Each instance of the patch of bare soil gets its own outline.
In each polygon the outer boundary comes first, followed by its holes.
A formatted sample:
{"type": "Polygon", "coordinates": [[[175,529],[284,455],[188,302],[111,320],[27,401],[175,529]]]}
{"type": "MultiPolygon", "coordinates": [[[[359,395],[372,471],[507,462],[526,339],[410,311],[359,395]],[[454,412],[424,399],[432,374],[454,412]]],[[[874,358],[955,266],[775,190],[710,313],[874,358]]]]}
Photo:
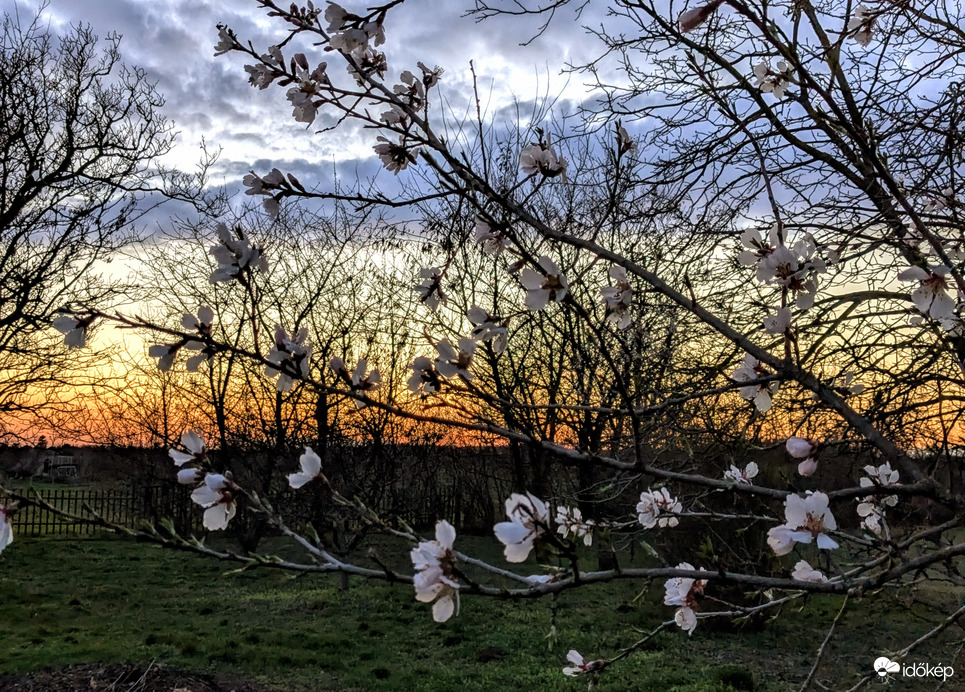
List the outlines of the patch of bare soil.
{"type": "Polygon", "coordinates": [[[37,672],[17,674],[0,674],[0,690],[7,692],[271,692],[268,687],[221,674],[192,673],[161,664],[152,663],[148,664],[75,665],[37,672]]]}

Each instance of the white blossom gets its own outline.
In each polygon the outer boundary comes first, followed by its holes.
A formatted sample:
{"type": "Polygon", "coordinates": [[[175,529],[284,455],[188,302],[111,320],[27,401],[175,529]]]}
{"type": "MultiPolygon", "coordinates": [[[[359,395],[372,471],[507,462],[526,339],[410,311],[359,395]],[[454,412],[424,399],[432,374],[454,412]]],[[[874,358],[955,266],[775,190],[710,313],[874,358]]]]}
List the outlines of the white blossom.
{"type": "Polygon", "coordinates": [[[592,519],[584,521],[581,510],[575,507],[571,508],[560,505],[557,509],[556,519],[557,531],[564,539],[572,535],[574,540],[582,538],[584,546],[592,546],[593,531],[596,524],[592,519]]]}
{"type": "Polygon", "coordinates": [[[474,325],[470,335],[472,339],[483,342],[490,341],[494,352],[498,354],[504,352],[508,344],[508,321],[502,321],[497,317],[491,315],[480,307],[473,305],[467,312],[467,318],[474,325]]]}
{"type": "Polygon", "coordinates": [[[264,373],[268,378],[278,377],[276,384],[276,389],[281,392],[289,391],[297,377],[304,378],[308,377],[311,354],[311,347],[305,343],[307,338],[307,328],[302,328],[295,335],[289,336],[286,330],[276,323],[273,348],[265,358],[271,363],[265,367],[264,373]]]}
{"type": "Polygon", "coordinates": [[[762,59],[754,68],[754,75],[757,80],[757,85],[762,93],[771,93],[779,100],[783,98],[786,90],[789,85],[790,67],[783,61],[778,61],[776,70],[772,71],[768,62],[762,59]]]}
{"type": "Polygon", "coordinates": [[[302,471],[287,475],[289,486],[294,489],[299,489],[311,481],[317,478],[321,475],[321,459],[310,447],[306,446],[305,451],[298,460],[302,471]]]}
{"type": "MultiPolygon", "coordinates": [[[[778,390],[780,385],[778,381],[769,381],[756,384],[747,385],[740,388],[740,396],[747,400],[752,401],[760,412],[764,413],[770,410],[773,396],[778,390]]],[[[744,382],[750,382],[772,375],[763,364],[751,355],[747,354],[743,363],[731,376],[733,380],[739,383],[744,382]]]]}
{"type": "MultiPolygon", "coordinates": [[[[870,495],[858,499],[857,512],[862,519],[861,526],[876,534],[881,534],[887,508],[898,505],[898,495],[885,496],[879,495],[870,495]]],[[[859,483],[862,488],[884,487],[897,485],[899,481],[899,473],[891,468],[890,463],[886,463],[879,466],[865,465],[864,470],[867,475],[861,478],[859,483]]]]}
{"type": "MultiPolygon", "coordinates": [[[[695,579],[690,577],[674,577],[665,582],[665,595],[664,604],[678,607],[675,616],[675,623],[691,636],[697,624],[695,608],[697,596],[703,593],[708,581],[695,579]]],[[[679,563],[675,569],[696,571],[694,567],[688,563],[679,563]]]]}
{"type": "Polygon", "coordinates": [[[520,274],[520,281],[527,290],[525,301],[527,308],[533,312],[540,310],[546,306],[550,301],[557,302],[563,301],[567,294],[568,284],[566,279],[557,266],[550,258],[543,256],[539,258],[539,265],[544,273],[540,273],[528,267],[523,268],[520,274]]]}
{"type": "Polygon", "coordinates": [[[810,493],[804,497],[790,493],[785,500],[785,511],[786,523],[770,529],[768,533],[768,543],[777,556],[781,556],[790,553],[795,542],[804,543],[816,542],[818,549],[834,549],[839,546],[827,533],[837,528],[835,520],[828,506],[829,500],[827,495],[822,492],[810,493]]]}
{"type": "Polygon", "coordinates": [[[863,47],[867,47],[870,43],[872,39],[872,33],[876,19],[865,6],[859,4],[855,9],[853,14],[849,20],[846,31],[850,37],[863,47]]]}
{"type": "Polygon", "coordinates": [[[65,314],[61,314],[52,320],[51,325],[53,328],[65,335],[64,342],[68,347],[75,348],[81,348],[85,346],[87,337],[87,330],[92,320],[89,318],[79,318],[65,314]]]}
{"type": "Polygon", "coordinates": [[[803,560],[797,562],[791,575],[792,579],[799,581],[822,583],[828,581],[827,577],[818,570],[813,568],[807,561],[803,560]]]}
{"type": "MultiPolygon", "coordinates": [[[[378,369],[368,370],[367,360],[363,359],[359,360],[353,372],[349,374],[343,360],[338,357],[333,357],[330,362],[330,367],[349,387],[355,393],[367,394],[379,389],[381,382],[381,377],[378,369]]],[[[358,409],[364,408],[367,404],[359,399],[352,399],[358,409]]]]}
{"type": "Polygon", "coordinates": [[[420,356],[415,359],[411,365],[412,373],[407,382],[407,386],[411,393],[416,394],[432,394],[438,392],[441,387],[441,383],[440,376],[433,366],[433,362],[429,358],[424,356],[420,356]]]}
{"type": "Polygon", "coordinates": [[[236,229],[234,236],[224,223],[219,223],[215,228],[220,242],[208,251],[215,259],[218,264],[218,269],[212,273],[209,280],[213,283],[228,281],[235,279],[241,280],[246,271],[255,271],[266,272],[268,267],[262,248],[249,243],[240,229],[236,229]]]}
{"type": "Polygon", "coordinates": [[[444,339],[438,342],[435,347],[439,355],[434,364],[436,370],[442,377],[449,378],[459,376],[471,381],[472,377],[470,370],[472,358],[476,348],[476,342],[468,338],[459,338],[458,343],[459,347],[457,351],[448,340],[444,339]]]}
{"type": "Polygon", "coordinates": [[[454,580],[453,569],[455,559],[453,548],[456,532],[453,526],[444,520],[436,523],[436,539],[432,541],[422,541],[410,553],[410,558],[416,571],[413,581],[418,601],[428,603],[435,601],[432,611],[433,619],[437,622],[445,622],[459,611],[459,584],[454,580]]]}
{"type": "Polygon", "coordinates": [[[483,252],[487,254],[496,255],[501,254],[509,243],[508,238],[502,229],[497,225],[481,217],[477,217],[474,232],[474,239],[481,244],[483,252]]]}
{"type": "Polygon", "coordinates": [[[627,281],[627,273],[625,268],[619,265],[611,265],[609,272],[609,276],[616,284],[601,289],[601,300],[605,306],[606,320],[614,324],[620,329],[626,329],[631,323],[630,307],[633,297],[633,289],[627,281]]]}
{"type": "Polygon", "coordinates": [[[169,454],[176,466],[180,467],[187,463],[203,463],[206,458],[207,450],[203,439],[199,433],[192,430],[188,430],[182,434],[180,441],[182,446],[187,452],[173,448],[169,450],[169,454]]]}
{"type": "Polygon", "coordinates": [[[668,489],[664,487],[656,491],[650,490],[641,493],[639,502],[636,507],[639,523],[646,529],[650,529],[656,526],[662,527],[674,527],[678,525],[679,521],[676,515],[682,511],[682,505],[676,498],[672,497],[668,489]]]}
{"type": "Polygon", "coordinates": [[[918,266],[913,266],[898,273],[898,279],[902,281],[916,281],[920,284],[912,293],[912,301],[920,312],[931,317],[936,320],[947,320],[954,319],[955,301],[947,294],[948,284],[947,276],[948,272],[947,266],[935,266],[928,269],[918,266]]]}
{"type": "Polygon", "coordinates": [[[419,297],[422,302],[433,311],[437,310],[440,304],[446,302],[448,297],[442,289],[442,285],[443,273],[441,269],[435,267],[420,269],[420,274],[421,282],[415,286],[415,290],[419,293],[419,297]]]}
{"type": "Polygon", "coordinates": [[[415,164],[418,150],[418,146],[407,146],[401,141],[397,144],[392,142],[383,136],[378,136],[376,140],[380,142],[372,148],[379,157],[384,167],[397,176],[400,170],[404,170],[411,164],[415,164]]]}
{"type": "Polygon", "coordinates": [[[544,532],[549,520],[548,510],[545,503],[528,492],[524,494],[513,493],[505,502],[506,513],[509,521],[497,523],[494,527],[494,532],[498,540],[505,545],[504,554],[507,561],[513,563],[520,563],[526,560],[532,549],[534,541],[544,532]]]}
{"type": "Polygon", "coordinates": [[[569,162],[564,158],[559,156],[550,142],[550,138],[547,134],[544,142],[529,145],[523,148],[520,155],[520,165],[522,172],[526,175],[531,175],[539,173],[544,177],[550,178],[565,174],[569,162]]]}
{"type": "Polygon", "coordinates": [[[817,470],[819,445],[807,438],[792,436],[786,442],[786,450],[792,457],[803,460],[798,464],[798,473],[804,477],[810,477],[817,470]]]}
{"type": "Polygon", "coordinates": [[[758,465],[754,462],[750,461],[743,470],[734,465],[730,465],[730,469],[724,472],[724,479],[736,482],[740,484],[752,485],[752,479],[758,475],[759,471],[758,465]]]}
{"type": "Polygon", "coordinates": [[[206,508],[203,518],[203,526],[209,530],[222,530],[226,528],[229,521],[236,515],[236,504],[234,496],[236,486],[222,474],[210,474],[205,475],[204,484],[194,490],[191,496],[192,501],[206,508]]]}
{"type": "Polygon", "coordinates": [[[601,666],[603,662],[598,660],[589,661],[585,661],[584,657],[576,650],[570,650],[567,654],[566,659],[574,666],[567,666],[562,669],[563,674],[572,677],[597,670],[601,666]]]}

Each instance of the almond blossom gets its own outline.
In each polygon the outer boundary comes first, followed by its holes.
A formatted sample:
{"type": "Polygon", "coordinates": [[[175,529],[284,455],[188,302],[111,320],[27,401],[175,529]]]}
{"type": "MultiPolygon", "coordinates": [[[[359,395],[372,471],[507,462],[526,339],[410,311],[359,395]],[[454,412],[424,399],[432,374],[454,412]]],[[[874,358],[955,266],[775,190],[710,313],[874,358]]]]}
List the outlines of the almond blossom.
{"type": "Polygon", "coordinates": [[[678,16],[678,28],[683,33],[687,33],[692,31],[704,23],[718,8],[722,4],[723,0],[712,0],[711,2],[685,11],[678,16]]]}
{"type": "Polygon", "coordinates": [[[483,252],[487,254],[496,255],[501,254],[506,247],[509,241],[504,229],[494,222],[489,221],[481,217],[477,217],[474,232],[474,239],[481,244],[483,252]]]}
{"type": "Polygon", "coordinates": [[[215,259],[218,264],[218,269],[209,276],[210,283],[217,283],[236,279],[243,281],[246,272],[258,271],[263,272],[268,271],[268,264],[264,257],[262,248],[249,243],[241,229],[236,227],[234,236],[224,223],[220,223],[215,227],[220,243],[210,248],[209,252],[215,259]]]}
{"type": "Polygon", "coordinates": [[[947,267],[937,266],[928,269],[918,266],[913,266],[898,273],[898,279],[902,281],[916,281],[920,284],[912,293],[912,301],[920,312],[937,320],[949,320],[954,319],[955,302],[946,292],[948,285],[946,277],[948,273],[947,267]]]}
{"type": "Polygon", "coordinates": [[[626,329],[631,323],[630,307],[633,297],[633,289],[627,281],[627,273],[625,268],[619,265],[611,265],[608,276],[615,282],[615,286],[609,286],[601,289],[601,299],[606,309],[606,320],[614,324],[621,329],[626,329]]]}
{"type": "Polygon", "coordinates": [[[818,549],[836,549],[838,545],[827,533],[836,529],[836,522],[828,506],[829,498],[824,492],[815,492],[802,497],[795,494],[788,495],[785,501],[785,511],[786,523],[770,529],[768,533],[768,543],[777,556],[782,556],[791,552],[795,542],[804,543],[816,542],[818,549]]]}
{"type": "Polygon", "coordinates": [[[149,357],[158,359],[158,368],[160,372],[167,372],[171,370],[180,349],[180,344],[154,344],[149,347],[148,352],[149,357]]]}
{"type": "Polygon", "coordinates": [[[582,517],[582,513],[580,509],[576,507],[572,508],[561,506],[557,508],[556,520],[557,531],[564,539],[571,535],[575,539],[582,538],[585,546],[591,546],[592,542],[595,523],[592,519],[584,521],[582,517]]]}
{"type": "Polygon", "coordinates": [[[818,443],[812,441],[807,438],[792,436],[786,442],[786,450],[793,458],[802,459],[798,466],[798,473],[804,477],[810,477],[817,470],[819,446],[818,443]]]}
{"type": "Polygon", "coordinates": [[[275,324],[274,347],[267,357],[270,364],[266,366],[264,372],[267,377],[271,378],[281,375],[276,382],[276,389],[281,392],[286,392],[290,390],[296,377],[304,378],[308,376],[311,356],[311,347],[305,343],[307,338],[307,329],[303,328],[291,337],[281,325],[275,324]]]}
{"type": "Polygon", "coordinates": [[[728,470],[724,472],[724,479],[736,482],[740,484],[752,485],[752,479],[758,475],[759,471],[758,465],[753,461],[748,463],[743,470],[732,464],[728,470]]]}
{"type": "Polygon", "coordinates": [[[810,582],[823,583],[828,581],[827,577],[817,569],[812,568],[810,564],[804,560],[797,562],[791,575],[792,579],[799,581],[810,582]]]}
{"type": "Polygon", "coordinates": [[[675,515],[680,514],[683,508],[681,503],[671,495],[668,488],[664,487],[656,491],[648,490],[640,494],[640,502],[635,506],[638,514],[638,520],[644,529],[650,529],[656,526],[662,527],[676,527],[680,521],[675,515]]]}
{"type": "Polygon", "coordinates": [[[439,355],[434,364],[436,370],[442,377],[449,378],[459,376],[468,380],[472,380],[472,374],[469,369],[472,363],[472,358],[476,348],[476,342],[468,338],[460,338],[458,342],[459,346],[458,352],[446,338],[434,345],[439,355]]]}
{"type": "Polygon", "coordinates": [[[859,4],[855,9],[853,14],[848,22],[846,33],[862,47],[866,47],[870,44],[876,17],[872,16],[868,8],[859,4]]]}
{"type": "Polygon", "coordinates": [[[435,370],[433,363],[428,357],[420,356],[415,359],[410,367],[413,371],[407,382],[407,386],[412,394],[432,394],[438,392],[441,387],[441,381],[439,373],[435,370]]]}
{"type": "Polygon", "coordinates": [[[456,532],[453,526],[443,519],[436,523],[436,539],[432,541],[422,541],[410,553],[410,558],[416,571],[413,581],[418,601],[428,603],[435,601],[432,610],[433,620],[440,623],[446,621],[459,611],[459,585],[454,578],[454,567],[455,559],[453,548],[456,532]]]}
{"type": "MultiPolygon", "coordinates": [[[[340,357],[333,357],[330,362],[330,367],[349,387],[352,392],[364,394],[378,390],[381,383],[381,377],[378,368],[369,372],[366,359],[360,359],[350,376],[344,362],[340,357]]],[[[366,402],[360,399],[353,399],[357,408],[361,409],[367,406],[366,402]]]]}
{"type": "Polygon", "coordinates": [[[321,459],[310,447],[306,446],[305,451],[298,460],[302,471],[287,475],[289,486],[294,489],[299,489],[311,481],[321,476],[321,459]]]}
{"type": "Polygon", "coordinates": [[[81,318],[65,314],[61,314],[52,320],[51,325],[53,328],[65,335],[64,342],[68,347],[75,348],[81,348],[85,346],[87,337],[87,332],[88,328],[93,321],[93,317],[81,318]]]}
{"type": "MultiPolygon", "coordinates": [[[[739,389],[741,397],[754,403],[759,412],[764,413],[770,410],[772,402],[772,396],[779,390],[780,384],[777,380],[743,386],[739,389]]],[[[731,376],[733,380],[739,383],[752,381],[767,377],[773,374],[759,361],[751,355],[747,354],[743,363],[731,376]]]]}
{"type": "Polygon", "coordinates": [[[471,339],[484,342],[490,341],[494,352],[498,354],[504,352],[508,344],[508,320],[503,321],[496,317],[491,315],[480,307],[472,305],[467,312],[467,317],[474,326],[470,334],[471,339]]]}
{"type": "Polygon", "coordinates": [[[762,93],[772,93],[778,100],[782,99],[789,84],[790,67],[783,61],[778,61],[776,71],[772,71],[768,62],[762,59],[754,68],[754,74],[757,80],[757,85],[762,93]]]}
{"type": "Polygon", "coordinates": [[[549,302],[560,302],[565,299],[568,289],[568,282],[557,266],[551,259],[545,256],[541,256],[538,263],[544,273],[542,274],[528,267],[524,267],[520,274],[520,282],[527,290],[525,301],[527,309],[533,312],[543,309],[549,302]]]}
{"type": "Polygon", "coordinates": [[[513,563],[520,563],[525,561],[532,549],[534,541],[545,531],[549,521],[549,512],[544,502],[527,492],[525,495],[514,493],[504,502],[508,521],[494,524],[494,532],[498,540],[505,545],[504,554],[507,561],[513,563]]]}
{"type": "Polygon", "coordinates": [[[564,158],[559,156],[551,144],[549,134],[544,141],[524,147],[520,154],[520,165],[522,172],[526,175],[531,175],[539,173],[544,177],[552,178],[564,174],[568,166],[568,161],[564,158]]]}
{"type": "Polygon", "coordinates": [[[384,167],[391,172],[396,175],[401,171],[406,169],[410,164],[416,163],[417,146],[406,146],[403,139],[399,143],[395,143],[382,136],[377,136],[378,143],[373,148],[375,152],[379,157],[384,167]]]}
{"type": "Polygon", "coordinates": [[[420,300],[428,306],[433,311],[437,310],[440,304],[447,302],[447,295],[443,292],[441,283],[443,276],[443,272],[440,268],[432,267],[419,270],[422,281],[416,285],[415,289],[419,294],[420,300]]]}
{"type": "Polygon", "coordinates": [[[12,509],[8,506],[0,504],[0,553],[13,542],[14,536],[12,526],[12,509]]]}
{"type": "MultiPolygon", "coordinates": [[[[881,534],[887,508],[896,506],[898,502],[898,495],[883,496],[879,495],[870,495],[858,499],[857,512],[862,519],[861,526],[875,534],[881,534]]],[[[899,473],[891,468],[890,463],[886,463],[876,467],[868,464],[863,468],[867,475],[861,478],[859,482],[860,486],[866,488],[896,486],[899,481],[899,473]]]]}
{"type": "Polygon", "coordinates": [[[784,334],[790,327],[792,317],[790,308],[785,306],[780,308],[772,315],[770,315],[764,319],[763,324],[765,331],[770,334],[784,334]]]}
{"type": "Polygon", "coordinates": [[[188,451],[186,452],[174,448],[170,449],[168,453],[177,467],[180,467],[187,463],[205,463],[207,456],[207,450],[203,439],[199,433],[192,430],[188,430],[182,434],[180,439],[181,445],[188,451]]]}
{"type": "Polygon", "coordinates": [[[637,146],[636,142],[632,139],[626,129],[619,120],[616,124],[617,152],[620,156],[636,150],[637,146]]]}
{"type": "Polygon", "coordinates": [[[597,660],[589,661],[585,661],[584,657],[576,650],[570,650],[565,658],[574,665],[570,667],[564,667],[562,671],[564,675],[573,677],[599,669],[604,661],[597,660]]]}
{"type": "Polygon", "coordinates": [[[204,477],[204,484],[194,490],[191,496],[192,501],[206,508],[203,518],[203,526],[209,530],[222,530],[226,528],[229,521],[236,515],[236,503],[234,498],[235,484],[222,474],[209,474],[204,477]]]}
{"type": "MultiPolygon", "coordinates": [[[[709,580],[699,580],[688,577],[675,577],[668,580],[665,585],[664,605],[678,606],[674,619],[677,626],[691,635],[697,625],[697,621],[695,609],[697,596],[701,595],[709,580]]],[[[695,571],[694,567],[688,563],[679,563],[675,569],[695,571]]]]}

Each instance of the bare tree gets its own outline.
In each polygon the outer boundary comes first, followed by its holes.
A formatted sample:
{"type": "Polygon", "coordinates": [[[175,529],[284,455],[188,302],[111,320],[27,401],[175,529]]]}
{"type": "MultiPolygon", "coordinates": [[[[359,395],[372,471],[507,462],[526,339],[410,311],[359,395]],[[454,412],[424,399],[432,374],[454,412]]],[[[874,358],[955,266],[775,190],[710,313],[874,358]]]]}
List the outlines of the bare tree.
{"type": "MultiPolygon", "coordinates": [[[[159,109],[163,101],[143,72],[122,66],[117,35],[99,43],[89,27],[77,26],[58,39],[44,25],[40,13],[27,23],[9,14],[3,17],[0,68],[0,219],[0,369],[3,373],[0,409],[8,415],[34,408],[45,398],[37,393],[37,387],[67,382],[87,358],[68,357],[60,344],[50,338],[49,325],[56,311],[88,303],[109,304],[119,287],[98,276],[97,264],[133,237],[132,224],[145,208],[139,205],[144,193],[156,187],[154,160],[169,150],[173,136],[159,109]]],[[[16,432],[19,426],[6,414],[0,421],[5,434],[16,432]]]]}

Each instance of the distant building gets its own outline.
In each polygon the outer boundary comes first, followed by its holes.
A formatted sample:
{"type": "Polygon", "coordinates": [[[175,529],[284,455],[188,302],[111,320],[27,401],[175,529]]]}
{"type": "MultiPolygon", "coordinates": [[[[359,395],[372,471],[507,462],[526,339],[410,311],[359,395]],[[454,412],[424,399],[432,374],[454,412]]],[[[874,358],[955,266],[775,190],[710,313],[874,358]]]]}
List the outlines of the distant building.
{"type": "Polygon", "coordinates": [[[77,465],[73,454],[66,452],[57,452],[50,454],[42,460],[41,466],[35,471],[34,476],[50,482],[77,482],[80,478],[77,465]]]}

